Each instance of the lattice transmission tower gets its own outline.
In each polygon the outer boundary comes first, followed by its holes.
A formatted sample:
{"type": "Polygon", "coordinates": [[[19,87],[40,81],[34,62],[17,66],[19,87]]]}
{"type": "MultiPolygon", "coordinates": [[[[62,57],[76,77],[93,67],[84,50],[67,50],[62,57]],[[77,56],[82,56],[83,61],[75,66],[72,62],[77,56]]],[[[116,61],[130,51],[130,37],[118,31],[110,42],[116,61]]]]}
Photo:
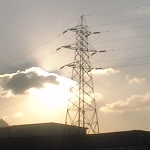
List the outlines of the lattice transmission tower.
{"type": "MultiPolygon", "coordinates": [[[[97,112],[96,107],[96,102],[94,97],[94,93],[92,75],[91,70],[93,69],[91,65],[90,58],[90,52],[96,53],[96,50],[93,50],[91,46],[89,45],[88,41],[88,37],[92,34],[89,29],[85,21],[83,16],[81,16],[81,18],[77,26],[67,30],[72,31],[76,33],[76,42],[74,46],[72,45],[68,45],[63,47],[75,50],[74,62],[73,62],[62,67],[60,68],[67,66],[72,68],[72,75],[71,79],[77,82],[77,87],[71,87],[70,92],[71,90],[72,96],[68,102],[66,117],[65,124],[78,126],[87,128],[87,132],[90,133],[95,134],[99,133],[99,128],[97,112]]],[[[94,32],[94,34],[98,33],[99,32],[94,32]]]]}

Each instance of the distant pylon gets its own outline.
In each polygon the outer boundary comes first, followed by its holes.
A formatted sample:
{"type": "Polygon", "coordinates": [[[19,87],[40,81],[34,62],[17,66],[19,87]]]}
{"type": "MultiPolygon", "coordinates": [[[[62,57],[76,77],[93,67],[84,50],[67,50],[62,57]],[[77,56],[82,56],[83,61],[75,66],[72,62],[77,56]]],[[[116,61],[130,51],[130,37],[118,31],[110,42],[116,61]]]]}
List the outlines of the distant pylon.
{"type": "Polygon", "coordinates": [[[88,37],[91,33],[85,21],[83,16],[82,15],[79,24],[75,27],[68,30],[72,31],[76,33],[76,43],[74,47],[70,45],[63,47],[69,48],[75,50],[74,62],[67,65],[64,65],[72,68],[72,75],[71,79],[77,82],[77,87],[71,87],[70,91],[73,95],[69,100],[67,110],[65,124],[73,125],[87,128],[87,132],[90,133],[95,134],[99,133],[99,128],[97,112],[96,107],[96,101],[95,103],[93,84],[92,76],[91,72],[92,68],[89,55],[89,52],[95,52],[95,50],[91,50],[91,48],[88,42],[88,37]]]}

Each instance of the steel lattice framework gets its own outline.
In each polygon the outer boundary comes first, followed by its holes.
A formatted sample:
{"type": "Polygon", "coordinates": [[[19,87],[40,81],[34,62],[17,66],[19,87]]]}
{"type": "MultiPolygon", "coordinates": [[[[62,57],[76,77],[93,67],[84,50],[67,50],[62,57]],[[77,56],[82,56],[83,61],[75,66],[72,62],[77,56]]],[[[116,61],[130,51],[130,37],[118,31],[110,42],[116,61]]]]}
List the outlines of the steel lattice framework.
{"type": "Polygon", "coordinates": [[[89,55],[89,52],[93,52],[90,50],[90,46],[88,42],[88,37],[91,33],[89,29],[84,20],[83,16],[81,16],[81,18],[80,23],[75,27],[68,30],[75,31],[76,35],[76,43],[74,47],[70,46],[65,46],[68,48],[75,50],[74,62],[67,65],[64,65],[72,68],[72,80],[76,81],[77,83],[77,87],[71,87],[70,91],[73,95],[69,100],[67,110],[65,124],[73,125],[87,128],[87,132],[96,134],[99,133],[98,117],[97,115],[95,98],[94,97],[94,93],[92,76],[91,72],[92,68],[89,55]]]}

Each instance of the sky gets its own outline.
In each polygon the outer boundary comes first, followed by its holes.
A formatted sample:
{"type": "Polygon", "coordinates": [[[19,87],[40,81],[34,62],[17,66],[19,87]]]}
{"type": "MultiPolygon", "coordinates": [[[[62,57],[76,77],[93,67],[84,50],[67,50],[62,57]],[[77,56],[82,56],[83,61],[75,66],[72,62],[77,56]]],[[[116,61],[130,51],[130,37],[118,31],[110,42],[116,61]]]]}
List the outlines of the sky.
{"type": "Polygon", "coordinates": [[[95,95],[99,125],[100,132],[111,132],[131,130],[150,130],[150,80],[149,76],[150,58],[150,46],[149,42],[150,38],[150,0],[100,0],[58,0],[15,0],[11,1],[5,0],[1,0],[0,3],[0,119],[4,119],[9,125],[15,125],[35,123],[56,122],[64,124],[67,107],[67,103],[70,96],[69,88],[75,86],[76,82],[71,79],[71,69],[67,68],[61,69],[59,68],[74,61],[74,51],[69,49],[61,48],[58,52],[57,49],[63,46],[75,43],[76,36],[74,32],[69,31],[64,34],[64,31],[76,26],[83,14],[91,33],[100,31],[100,34],[91,34],[89,37],[89,44],[98,51],[106,51],[102,53],[98,52],[94,55],[90,55],[91,64],[93,68],[104,68],[100,70],[92,69],[93,80],[93,84],[95,95]]]}

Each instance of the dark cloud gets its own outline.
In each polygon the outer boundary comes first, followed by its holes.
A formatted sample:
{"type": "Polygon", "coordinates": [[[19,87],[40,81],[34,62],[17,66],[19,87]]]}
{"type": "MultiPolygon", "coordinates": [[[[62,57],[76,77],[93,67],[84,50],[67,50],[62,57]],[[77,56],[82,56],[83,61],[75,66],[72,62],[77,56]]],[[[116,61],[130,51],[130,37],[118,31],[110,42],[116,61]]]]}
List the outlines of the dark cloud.
{"type": "Polygon", "coordinates": [[[17,73],[4,75],[0,76],[0,83],[4,91],[8,91],[10,90],[13,94],[17,95],[21,94],[25,94],[26,91],[31,88],[42,88],[44,84],[44,83],[59,84],[57,80],[57,76],[53,74],[49,74],[47,73],[46,77],[43,70],[43,75],[38,73],[39,69],[39,67],[37,72],[36,69],[32,70],[25,72],[27,71],[18,71],[17,73]]]}

